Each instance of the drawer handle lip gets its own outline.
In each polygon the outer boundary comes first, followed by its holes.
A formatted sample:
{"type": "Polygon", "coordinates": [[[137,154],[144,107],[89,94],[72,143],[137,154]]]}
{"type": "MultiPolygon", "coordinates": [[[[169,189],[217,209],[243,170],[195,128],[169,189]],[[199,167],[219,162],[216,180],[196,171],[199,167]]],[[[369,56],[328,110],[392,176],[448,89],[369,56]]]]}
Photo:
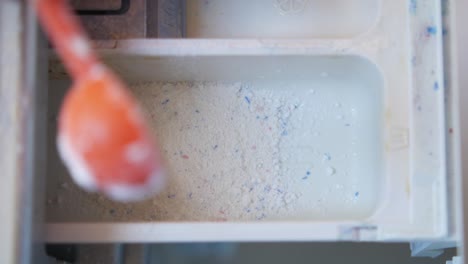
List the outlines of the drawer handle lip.
{"type": "Polygon", "coordinates": [[[95,9],[83,10],[76,10],[76,11],[78,15],[122,15],[128,12],[130,8],[130,0],[121,0],[121,4],[119,9],[105,10],[106,9],[100,10],[95,9]]]}

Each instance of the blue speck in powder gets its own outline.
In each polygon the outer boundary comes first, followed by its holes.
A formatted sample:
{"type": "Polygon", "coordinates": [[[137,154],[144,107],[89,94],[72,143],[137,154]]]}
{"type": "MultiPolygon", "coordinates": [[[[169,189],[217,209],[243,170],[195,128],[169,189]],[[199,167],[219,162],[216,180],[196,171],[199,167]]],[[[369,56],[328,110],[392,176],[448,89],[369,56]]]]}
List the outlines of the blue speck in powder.
{"type": "Polygon", "coordinates": [[[307,170],[306,175],[310,175],[311,174],[309,170],[308,172],[307,170]]]}
{"type": "Polygon", "coordinates": [[[437,32],[437,28],[434,26],[428,26],[426,29],[427,34],[431,35],[435,35],[437,32]]]}
{"type": "Polygon", "coordinates": [[[355,192],[354,196],[357,197],[358,197],[360,193],[359,192],[355,192]]]}
{"type": "Polygon", "coordinates": [[[165,105],[171,100],[167,99],[161,103],[163,104],[161,105],[165,105]]]}
{"type": "Polygon", "coordinates": [[[288,133],[285,129],[281,134],[281,136],[287,136],[288,134],[288,133]]]}
{"type": "Polygon", "coordinates": [[[218,145],[216,145],[212,147],[214,148],[212,149],[216,150],[218,147],[218,145]]]}
{"type": "Polygon", "coordinates": [[[244,98],[246,102],[250,105],[251,101],[250,101],[249,97],[245,96],[244,98]]]}
{"type": "Polygon", "coordinates": [[[262,215],[257,217],[256,219],[259,220],[261,220],[265,218],[266,216],[263,212],[262,215]]]}
{"type": "Polygon", "coordinates": [[[434,91],[438,91],[439,89],[439,85],[437,81],[435,82],[434,83],[433,87],[434,91]]]}

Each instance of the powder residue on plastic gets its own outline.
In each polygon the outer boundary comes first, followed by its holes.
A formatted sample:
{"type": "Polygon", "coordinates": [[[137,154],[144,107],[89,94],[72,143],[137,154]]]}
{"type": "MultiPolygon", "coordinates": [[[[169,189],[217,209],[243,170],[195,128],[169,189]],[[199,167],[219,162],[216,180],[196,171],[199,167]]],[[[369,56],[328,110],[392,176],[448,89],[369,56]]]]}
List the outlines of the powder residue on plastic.
{"type": "Polygon", "coordinates": [[[321,129],[348,129],[346,124],[356,124],[351,105],[333,100],[323,101],[319,97],[314,105],[312,97],[319,96],[324,90],[311,89],[299,92],[293,87],[282,89],[272,89],[247,83],[189,82],[163,83],[137,83],[131,89],[146,111],[166,162],[169,181],[167,188],[160,194],[144,202],[124,204],[113,202],[98,194],[89,194],[80,190],[66,178],[58,181],[56,190],[48,196],[49,220],[62,219],[64,214],[71,214],[70,219],[125,221],[233,221],[295,219],[312,218],[323,219],[349,215],[360,208],[358,203],[364,195],[358,178],[350,176],[346,168],[358,158],[350,150],[356,142],[345,137],[343,142],[349,142],[349,147],[343,144],[343,151],[337,152],[326,148],[326,143],[336,141],[321,129]],[[311,138],[322,145],[315,146],[311,138]],[[306,97],[300,95],[305,92],[306,97]]]}

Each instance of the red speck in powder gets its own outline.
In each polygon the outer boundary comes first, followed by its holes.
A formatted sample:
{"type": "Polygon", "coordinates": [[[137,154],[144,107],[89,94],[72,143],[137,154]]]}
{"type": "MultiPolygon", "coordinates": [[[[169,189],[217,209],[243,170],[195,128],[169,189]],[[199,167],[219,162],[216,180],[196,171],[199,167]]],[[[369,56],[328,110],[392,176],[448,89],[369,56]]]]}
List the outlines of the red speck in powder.
{"type": "Polygon", "coordinates": [[[182,154],[182,158],[185,159],[189,159],[189,156],[184,154],[183,156],[182,154]]]}
{"type": "Polygon", "coordinates": [[[452,134],[453,134],[453,129],[451,128],[449,128],[449,133],[452,134]]]}
{"type": "Polygon", "coordinates": [[[252,148],[252,150],[256,150],[256,145],[253,145],[252,148]]]}

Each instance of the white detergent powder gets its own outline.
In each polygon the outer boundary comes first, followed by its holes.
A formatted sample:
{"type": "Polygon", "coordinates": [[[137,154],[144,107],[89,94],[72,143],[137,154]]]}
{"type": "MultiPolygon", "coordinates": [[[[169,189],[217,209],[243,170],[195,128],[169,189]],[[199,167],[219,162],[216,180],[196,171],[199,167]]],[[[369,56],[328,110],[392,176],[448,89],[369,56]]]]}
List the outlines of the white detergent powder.
{"type": "Polygon", "coordinates": [[[361,147],[366,135],[359,132],[360,127],[359,106],[352,103],[352,92],[339,91],[344,95],[338,103],[332,84],[326,89],[319,87],[291,86],[283,87],[287,84],[248,83],[185,82],[167,83],[146,83],[134,85],[131,90],[145,109],[165,159],[169,181],[167,188],[159,195],[139,203],[121,204],[109,200],[97,194],[89,194],[77,189],[65,174],[56,179],[48,200],[48,218],[53,221],[87,221],[216,221],[325,219],[362,217],[372,210],[375,197],[369,177],[363,177],[364,172],[360,174],[361,155],[369,155],[367,147],[361,147]]]}

